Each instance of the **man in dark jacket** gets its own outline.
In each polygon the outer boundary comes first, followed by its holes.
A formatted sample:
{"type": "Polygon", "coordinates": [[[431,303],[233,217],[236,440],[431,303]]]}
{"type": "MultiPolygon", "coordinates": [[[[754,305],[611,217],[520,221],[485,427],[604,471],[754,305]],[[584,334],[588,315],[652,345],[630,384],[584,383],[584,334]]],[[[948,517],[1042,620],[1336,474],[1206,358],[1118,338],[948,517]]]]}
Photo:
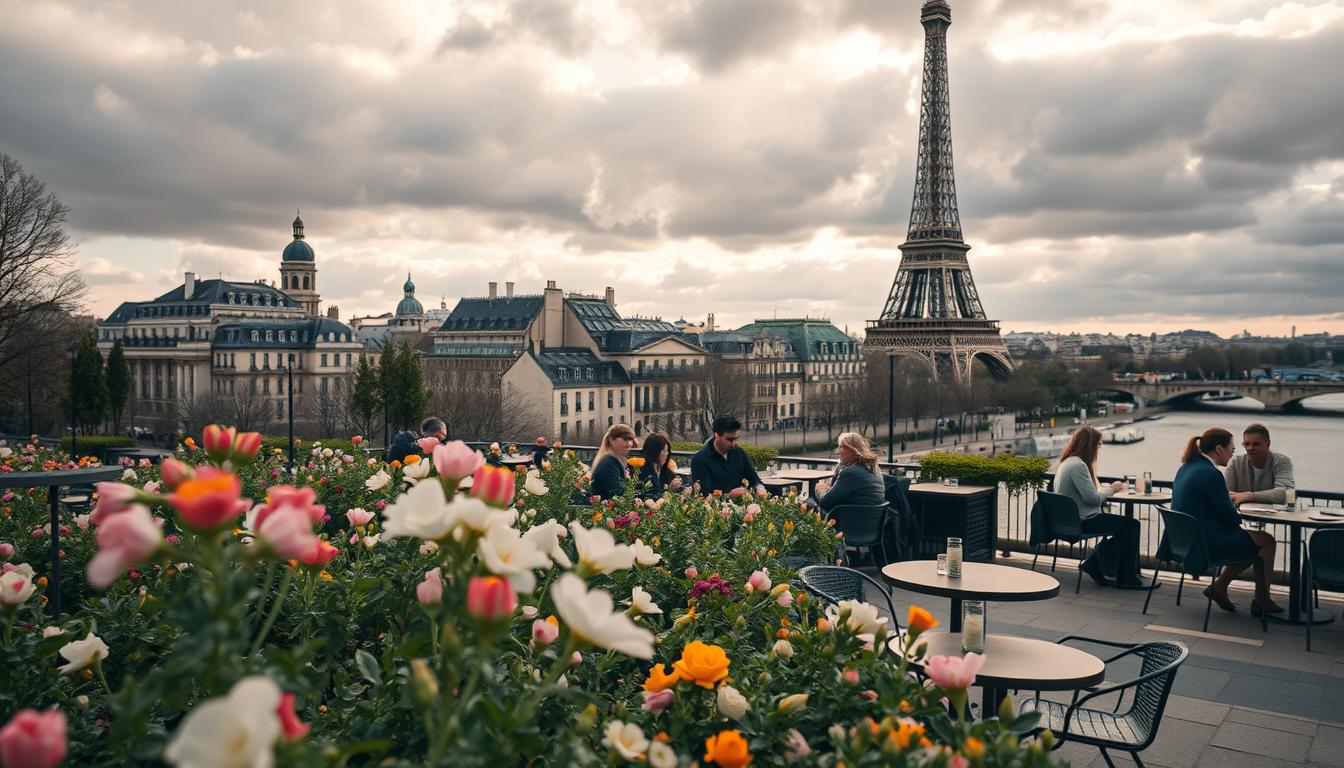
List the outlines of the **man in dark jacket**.
{"type": "Polygon", "coordinates": [[[418,439],[414,431],[404,430],[395,433],[384,460],[389,463],[396,461],[404,463],[406,458],[411,455],[419,455],[422,451],[417,443],[418,439]]]}
{"type": "Polygon", "coordinates": [[[713,436],[691,459],[691,483],[698,486],[700,494],[709,495],[716,491],[726,494],[745,491],[743,484],[744,480],[756,491],[765,491],[764,487],[747,453],[737,445],[741,424],[734,416],[720,416],[715,419],[712,426],[713,436]]]}

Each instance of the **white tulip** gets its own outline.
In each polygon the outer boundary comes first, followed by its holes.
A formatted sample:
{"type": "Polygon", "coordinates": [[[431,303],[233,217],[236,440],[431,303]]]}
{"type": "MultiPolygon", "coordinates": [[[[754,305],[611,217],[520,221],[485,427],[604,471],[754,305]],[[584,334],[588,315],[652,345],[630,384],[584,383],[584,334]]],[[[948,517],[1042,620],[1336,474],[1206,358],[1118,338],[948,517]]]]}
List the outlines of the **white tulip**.
{"type": "MultiPolygon", "coordinates": [[[[386,487],[391,481],[391,477],[385,470],[381,469],[378,472],[366,479],[365,484],[366,489],[372,491],[379,491],[386,487]]],[[[373,458],[368,461],[372,462],[373,458]]]]}
{"type": "Polygon", "coordinates": [[[28,600],[36,590],[31,567],[27,564],[22,564],[14,569],[3,573],[0,577],[0,605],[9,606],[16,606],[28,600]]]}
{"type": "Polygon", "coordinates": [[[827,615],[833,624],[837,623],[842,615],[848,614],[845,623],[856,634],[870,633],[875,634],[879,629],[888,626],[885,618],[880,616],[878,608],[868,603],[856,600],[844,600],[835,606],[827,606],[827,615]]]}
{"type": "Polygon", "coordinates": [[[635,658],[652,659],[654,650],[654,636],[652,632],[637,625],[625,613],[613,611],[613,603],[609,593],[600,589],[589,591],[584,581],[572,572],[563,574],[551,588],[551,597],[562,620],[576,637],[594,646],[616,651],[635,658]]]}
{"type": "Polygon", "coordinates": [[[650,743],[646,736],[637,724],[618,721],[612,721],[606,728],[603,744],[608,746],[626,760],[631,761],[639,761],[643,760],[650,743]]]}
{"type": "Polygon", "coordinates": [[[534,569],[548,567],[551,559],[531,541],[512,528],[500,524],[491,528],[478,542],[478,553],[487,569],[493,574],[504,577],[518,593],[530,593],[536,586],[534,569]]]}
{"type": "Polygon", "coordinates": [[[64,630],[62,628],[55,626],[48,626],[43,628],[42,633],[42,638],[48,638],[63,634],[64,634],[64,630]]]}
{"type": "Polygon", "coordinates": [[[550,490],[541,477],[540,473],[535,469],[527,472],[524,488],[527,493],[538,496],[547,494],[550,490]]]}
{"type": "Polygon", "coordinates": [[[123,472],[121,477],[121,481],[124,482],[137,479],[137,476],[135,470],[130,468],[126,468],[123,472]]]}
{"type": "Polygon", "coordinates": [[[523,534],[524,538],[529,539],[556,564],[564,568],[571,567],[572,563],[568,555],[560,544],[560,540],[567,535],[565,527],[555,520],[549,520],[531,528],[523,534]]]}
{"type": "Polygon", "coordinates": [[[443,490],[437,483],[424,483],[416,486],[400,496],[383,511],[384,521],[383,532],[388,538],[413,537],[429,540],[444,539],[456,525],[456,519],[444,495],[443,490]]]}
{"type": "Polygon", "coordinates": [[[511,526],[517,518],[517,510],[512,508],[500,509],[487,504],[474,496],[459,495],[449,504],[456,523],[478,533],[484,533],[496,526],[511,526]]]}
{"type": "Polygon", "coordinates": [[[332,458],[335,453],[332,448],[326,448],[322,449],[321,454],[324,458],[332,458]]]}
{"type": "Polygon", "coordinates": [[[652,768],[675,768],[678,764],[678,758],[674,750],[665,743],[659,741],[655,741],[650,744],[648,755],[648,762],[652,768]]]}
{"type": "Polygon", "coordinates": [[[785,639],[779,639],[773,646],[772,650],[774,654],[782,658],[791,658],[794,654],[794,649],[791,643],[785,639]]]}
{"type": "Polygon", "coordinates": [[[570,523],[579,560],[580,570],[592,574],[603,574],[630,568],[634,561],[635,553],[628,545],[616,544],[611,533],[604,529],[590,529],[583,527],[577,520],[570,523]]]}
{"type": "Polygon", "coordinates": [[[663,614],[662,609],[652,600],[651,595],[640,586],[635,586],[632,591],[630,603],[635,614],[663,614]]]}
{"type": "Polygon", "coordinates": [[[640,539],[636,539],[636,541],[630,546],[634,554],[635,562],[640,566],[651,566],[656,564],[662,560],[661,555],[657,553],[640,539]]]}
{"type": "Polygon", "coordinates": [[[111,649],[98,637],[90,631],[84,639],[70,642],[59,649],[59,654],[69,662],[58,670],[63,673],[72,673],[88,667],[105,658],[109,655],[111,649]]]}
{"type": "Polygon", "coordinates": [[[426,460],[422,460],[417,462],[406,464],[403,468],[403,477],[407,482],[416,483],[428,476],[432,467],[432,462],[426,460]]]}
{"type": "Polygon", "coordinates": [[[740,719],[750,708],[748,701],[735,687],[725,684],[718,689],[716,700],[718,711],[726,717],[736,720],[740,719]]]}
{"type": "Polygon", "coordinates": [[[381,534],[375,534],[371,535],[367,535],[363,537],[362,542],[363,546],[367,549],[371,549],[379,543],[381,539],[381,534]]]}
{"type": "Polygon", "coordinates": [[[199,704],[184,718],[164,753],[164,759],[171,764],[188,768],[232,768],[236,766],[249,766],[253,768],[270,768],[274,763],[274,746],[282,733],[277,711],[283,694],[273,681],[263,676],[251,676],[238,681],[226,696],[213,698],[199,704]]]}

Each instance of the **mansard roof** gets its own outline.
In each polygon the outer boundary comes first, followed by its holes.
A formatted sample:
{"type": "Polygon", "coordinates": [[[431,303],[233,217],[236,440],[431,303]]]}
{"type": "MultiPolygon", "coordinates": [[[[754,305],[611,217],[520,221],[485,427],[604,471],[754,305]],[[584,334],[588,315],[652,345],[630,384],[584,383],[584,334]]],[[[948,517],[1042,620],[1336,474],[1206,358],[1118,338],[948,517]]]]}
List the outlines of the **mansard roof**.
{"type": "Polygon", "coordinates": [[[306,318],[292,320],[274,319],[245,320],[220,324],[216,330],[212,345],[216,348],[243,348],[270,347],[295,349],[302,348],[313,348],[319,343],[360,343],[354,331],[344,324],[328,318],[306,318]]]}
{"type": "Polygon", "coordinates": [[[552,348],[539,351],[529,350],[528,354],[533,358],[555,387],[564,388],[592,387],[602,385],[627,385],[630,380],[624,369],[617,363],[600,361],[587,348],[552,348]]]}
{"type": "Polygon", "coordinates": [[[789,341],[800,360],[809,361],[821,359],[835,355],[858,356],[860,343],[826,320],[806,318],[801,319],[775,319],[757,320],[740,328],[739,332],[756,334],[769,333],[789,341]],[[843,347],[838,345],[854,345],[851,347],[843,347]]]}
{"type": "Polygon", "coordinates": [[[137,318],[148,317],[184,317],[209,315],[209,305],[225,304],[263,308],[298,308],[298,304],[284,292],[267,284],[227,281],[220,278],[196,281],[191,298],[185,298],[185,284],[180,285],[152,300],[140,302],[123,302],[107,319],[105,323],[121,324],[137,318]]]}
{"type": "Polygon", "coordinates": [[[462,298],[440,328],[441,331],[523,331],[540,312],[543,306],[543,297],[539,295],[488,298],[484,297],[462,298]]]}

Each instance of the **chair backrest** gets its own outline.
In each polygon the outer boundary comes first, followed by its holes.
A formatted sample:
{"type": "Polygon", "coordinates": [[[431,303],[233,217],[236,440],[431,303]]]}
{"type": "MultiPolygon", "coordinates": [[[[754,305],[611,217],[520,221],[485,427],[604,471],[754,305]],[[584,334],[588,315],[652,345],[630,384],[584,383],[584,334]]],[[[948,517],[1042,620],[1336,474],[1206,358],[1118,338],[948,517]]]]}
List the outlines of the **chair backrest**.
{"type": "Polygon", "coordinates": [[[887,501],[879,505],[840,505],[831,510],[828,517],[835,521],[835,529],[843,535],[846,546],[875,546],[881,541],[885,527],[886,516],[889,508],[887,501]]]}
{"type": "Polygon", "coordinates": [[[1313,579],[1328,590],[1344,590],[1344,530],[1338,529],[1317,530],[1311,535],[1308,545],[1308,555],[1313,579]]]}
{"type": "Polygon", "coordinates": [[[1168,642],[1146,643],[1139,652],[1143,659],[1137,683],[1134,687],[1133,698],[1128,715],[1136,733],[1142,740],[1139,750],[1149,746],[1155,738],[1178,670],[1188,655],[1188,650],[1182,643],[1168,642]]]}
{"type": "Polygon", "coordinates": [[[1186,573],[1193,575],[1201,575],[1211,560],[1203,527],[1197,519],[1190,515],[1159,505],[1158,510],[1162,517],[1164,529],[1164,537],[1170,557],[1179,562],[1186,573]]]}
{"type": "Polygon", "coordinates": [[[907,492],[911,484],[911,477],[883,474],[884,490],[884,496],[892,511],[898,513],[908,513],[910,509],[907,492]]]}
{"type": "Polygon", "coordinates": [[[887,609],[889,618],[895,632],[900,632],[900,626],[889,588],[863,573],[848,567],[825,565],[810,565],[799,570],[798,577],[804,587],[808,592],[834,606],[843,600],[857,600],[869,602],[865,585],[872,585],[883,602],[877,604],[880,608],[884,604],[887,609]]]}
{"type": "Polygon", "coordinates": [[[1049,491],[1039,490],[1037,494],[1053,538],[1074,542],[1082,539],[1081,518],[1076,502],[1070,497],[1049,491]]]}

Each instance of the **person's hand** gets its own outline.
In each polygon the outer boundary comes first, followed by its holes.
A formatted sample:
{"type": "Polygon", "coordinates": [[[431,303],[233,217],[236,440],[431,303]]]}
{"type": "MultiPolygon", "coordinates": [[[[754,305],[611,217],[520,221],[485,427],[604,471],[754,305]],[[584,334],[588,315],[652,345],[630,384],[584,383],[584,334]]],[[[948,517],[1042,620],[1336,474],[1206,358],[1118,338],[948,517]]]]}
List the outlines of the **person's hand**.
{"type": "Polygon", "coordinates": [[[1121,492],[1125,490],[1125,486],[1124,482],[1120,481],[1113,481],[1110,485],[1113,491],[1117,493],[1121,492]]]}
{"type": "Polygon", "coordinates": [[[668,485],[668,487],[674,490],[682,488],[683,482],[681,476],[677,476],[672,479],[668,485]]]}
{"type": "Polygon", "coordinates": [[[1252,501],[1254,497],[1253,492],[1233,492],[1229,494],[1231,502],[1235,505],[1240,505],[1252,501]]]}
{"type": "Polygon", "coordinates": [[[821,480],[816,485],[816,492],[823,495],[829,491],[831,487],[831,482],[827,480],[821,480]]]}

